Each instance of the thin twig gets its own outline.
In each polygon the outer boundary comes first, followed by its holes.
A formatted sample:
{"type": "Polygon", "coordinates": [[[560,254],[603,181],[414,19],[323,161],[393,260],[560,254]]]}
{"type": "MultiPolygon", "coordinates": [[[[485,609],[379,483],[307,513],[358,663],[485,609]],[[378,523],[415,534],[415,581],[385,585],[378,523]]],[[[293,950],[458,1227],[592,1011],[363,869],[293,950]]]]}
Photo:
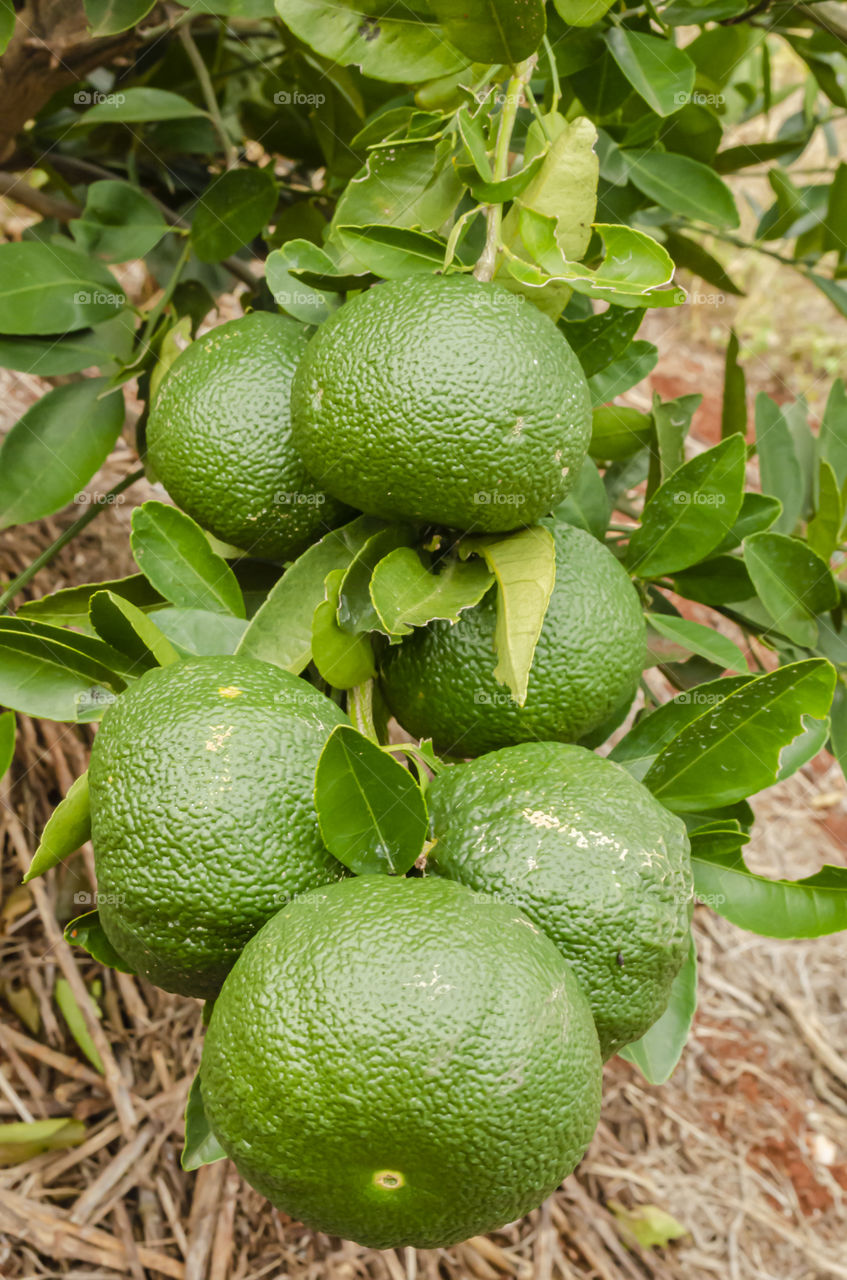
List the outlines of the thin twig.
{"type": "Polygon", "coordinates": [[[0,614],[5,613],[12,598],[31,581],[33,577],[90,523],[110,504],[111,499],[120,494],[145,475],[144,467],[130,473],[108,491],[102,502],[88,504],[85,511],[25,569],[8,583],[0,598],[0,614]]]}
{"type": "Polygon", "coordinates": [[[238,152],[228,135],[208,69],[191,33],[190,24],[185,24],[179,28],[178,35],[192,64],[205,101],[209,115],[218,134],[222,145],[227,170],[237,166],[238,152]]]}

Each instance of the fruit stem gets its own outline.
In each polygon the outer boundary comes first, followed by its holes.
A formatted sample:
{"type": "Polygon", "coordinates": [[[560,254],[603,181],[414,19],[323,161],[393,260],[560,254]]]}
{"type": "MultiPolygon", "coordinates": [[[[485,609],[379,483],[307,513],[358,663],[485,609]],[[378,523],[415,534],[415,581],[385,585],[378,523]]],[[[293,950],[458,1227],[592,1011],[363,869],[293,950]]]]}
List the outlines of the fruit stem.
{"type": "Polygon", "coordinates": [[[129,474],[114,486],[100,501],[89,503],[81,516],[75,521],[25,569],[9,582],[0,596],[0,614],[6,612],[8,604],[17,593],[27,585],[40,569],[44,566],[103,510],[109,505],[111,500],[144,476],[145,472],[143,467],[129,474]]]}
{"type": "Polygon", "coordinates": [[[370,679],[348,690],[347,709],[348,715],[354,726],[358,731],[375,743],[379,746],[379,740],[373,720],[373,680],[370,679]]]}
{"type": "MultiPolygon", "coordinates": [[[[493,168],[493,179],[496,183],[507,178],[511,138],[519,106],[537,60],[537,53],[517,65],[508,83],[500,113],[493,168]]],[[[486,206],[487,231],[485,244],[474,271],[475,278],[482,281],[492,281],[497,268],[500,232],[502,221],[502,202],[486,206]]]]}

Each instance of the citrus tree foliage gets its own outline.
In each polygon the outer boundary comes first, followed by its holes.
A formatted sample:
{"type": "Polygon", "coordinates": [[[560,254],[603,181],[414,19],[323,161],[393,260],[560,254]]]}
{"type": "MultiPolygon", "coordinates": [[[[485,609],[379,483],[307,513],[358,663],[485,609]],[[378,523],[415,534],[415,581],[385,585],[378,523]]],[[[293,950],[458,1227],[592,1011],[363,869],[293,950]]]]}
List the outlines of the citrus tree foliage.
{"type": "MultiPolygon", "coordinates": [[[[582,527],[619,555],[639,589],[650,626],[650,660],[677,692],[660,706],[647,680],[644,707],[611,756],[687,822],[700,897],[740,926],[775,937],[806,937],[847,927],[847,876],[833,867],[794,883],[753,875],[742,857],[752,820],[748,797],[788,776],[826,746],[847,766],[847,638],[840,568],[847,522],[847,393],[837,381],[816,434],[801,401],[781,406],[762,394],[755,405],[755,444],[746,444],[747,397],[734,339],[727,354],[722,441],[701,453],[685,449],[697,395],[654,404],[649,415],[612,404],[656,365],[656,347],[636,335],[646,309],[686,305],[675,268],[686,268],[727,294],[742,292],[722,264],[722,246],[742,246],[739,203],[753,207],[758,225],[748,248],[793,265],[847,316],[847,164],[807,179],[802,159],[815,138],[834,151],[830,122],[847,108],[847,30],[841,4],[687,0],[632,6],[600,0],[436,0],[400,6],[361,0],[206,0],[163,8],[146,0],[86,0],[79,17],[87,51],[82,79],[45,84],[40,108],[6,154],[4,190],[42,215],[16,243],[0,245],[0,365],[59,381],[11,430],[0,453],[0,528],[39,519],[65,507],[96,473],[125,427],[123,388],[133,379],[149,405],[175,356],[214,312],[216,296],[240,283],[244,308],[278,310],[316,327],[350,296],[378,281],[417,273],[475,272],[543,310],[560,326],[583,365],[595,408],[591,455],[555,518],[582,527]],[[148,306],[129,304],[120,265],[141,258],[157,287],[148,306]],[[769,112],[799,89],[800,108],[771,136],[769,112]],[[766,173],[772,197],[762,208],[744,186],[745,172],[766,173]],[[761,486],[748,487],[750,456],[756,455],[761,486]]],[[[18,596],[49,552],[0,594],[0,705],[66,722],[94,720],[142,671],[198,653],[242,653],[304,675],[347,703],[355,726],[332,735],[316,777],[316,799],[325,843],[354,870],[407,871],[426,845],[425,779],[443,766],[427,743],[388,747],[372,682],[379,650],[434,618],[454,619],[497,584],[497,678],[521,701],[552,583],[552,540],[544,527],[484,538],[401,529],[363,515],[324,537],[285,569],[213,544],[188,516],[157,502],[136,511],[131,542],[139,573],[19,603],[18,596]],[[391,822],[392,796],[412,788],[401,830],[391,822]]],[[[671,1071],[694,1012],[694,960],[683,969],[669,1012],[629,1055],[655,1080],[671,1071]]],[[[87,787],[81,782],[54,814],[30,874],[39,874],[77,848],[88,832],[87,787]]],[[[26,16],[0,0],[0,42],[14,58],[26,16]]],[[[106,962],[119,963],[93,919],[69,928],[106,962]]],[[[598,747],[622,722],[627,708],[585,745],[598,747]]],[[[132,429],[143,459],[146,408],[132,429]]],[[[98,513],[89,505],[62,541],[98,513]]]]}

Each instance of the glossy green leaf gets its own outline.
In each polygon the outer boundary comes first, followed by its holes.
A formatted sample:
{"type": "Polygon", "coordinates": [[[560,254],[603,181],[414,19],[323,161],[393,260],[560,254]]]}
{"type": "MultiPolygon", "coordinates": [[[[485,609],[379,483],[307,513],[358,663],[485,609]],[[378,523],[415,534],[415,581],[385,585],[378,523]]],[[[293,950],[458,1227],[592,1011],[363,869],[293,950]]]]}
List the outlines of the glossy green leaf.
{"type": "Polygon", "coordinates": [[[323,291],[315,286],[304,282],[291,274],[288,261],[283,250],[275,250],[268,255],[265,264],[265,276],[268,287],[277,305],[294,318],[305,324],[321,324],[340,304],[340,299],[323,291]]]}
{"type": "Polygon", "coordinates": [[[116,441],[124,422],[124,402],[119,390],[99,399],[106,385],[106,379],[86,379],[51,390],[33,405],[13,427],[0,448],[0,528],[41,518],[62,508],[80,492],[106,459],[116,441]]]}
{"type": "Polygon", "coordinates": [[[349,689],[366,682],[376,674],[372,645],[368,636],[360,633],[351,634],[340,627],[337,617],[340,589],[346,571],[340,569],[331,571],[326,577],[325,598],[314,611],[312,619],[312,658],[321,676],[330,684],[339,689],[349,689]]]}
{"type": "Polygon", "coordinates": [[[777,498],[782,503],[782,513],[775,523],[776,530],[785,533],[792,533],[800,516],[803,498],[802,486],[798,482],[800,466],[794,442],[783,410],[762,391],[756,398],[755,409],[756,445],[760,471],[760,482],[763,493],[777,498]]]}
{"type": "Polygon", "coordinates": [[[167,223],[157,205],[144,193],[126,182],[103,180],[92,184],[87,188],[85,206],[81,215],[70,222],[69,229],[81,251],[95,255],[109,262],[120,263],[145,256],[169,229],[167,223]]]}
{"type": "Polygon", "coordinates": [[[364,0],[351,0],[342,7],[330,0],[277,0],[277,12],[289,29],[302,41],[333,62],[345,66],[356,64],[366,76],[381,80],[416,83],[446,76],[464,69],[470,60],[447,41],[440,25],[419,19],[408,9],[394,11],[382,5],[371,6],[364,0]]]}
{"type": "Polygon", "coordinates": [[[92,595],[89,607],[90,621],[100,637],[129,656],[137,666],[139,672],[157,666],[169,665],[179,660],[179,655],[151,617],[143,612],[128,600],[108,590],[99,590],[92,595]]]}
{"type": "Polygon", "coordinates": [[[724,439],[737,433],[747,436],[747,406],[745,373],[738,361],[739,342],[735,331],[731,329],[726,351],[721,423],[721,435],[724,439]]]}
{"type": "Polygon", "coordinates": [[[701,243],[677,232],[665,230],[664,244],[676,265],[685,268],[708,283],[713,285],[724,294],[736,296],[744,296],[744,292],[729,275],[720,261],[705,249],[701,243]]]}
{"type": "Polygon", "coordinates": [[[836,584],[826,563],[808,546],[798,540],[776,532],[761,532],[748,537],[743,546],[744,561],[759,598],[779,631],[800,646],[813,647],[817,638],[815,615],[835,607],[839,599],[836,584]]]}
{"type": "Polygon", "coordinates": [[[390,524],[374,532],[354,555],[348,567],[344,569],[340,582],[338,597],[337,620],[342,629],[351,634],[379,629],[380,620],[373,603],[370,592],[371,579],[378,563],[391,552],[400,547],[412,546],[415,540],[414,530],[409,526],[390,524]]]}
{"type": "Polygon", "coordinates": [[[541,170],[546,158],[546,153],[541,153],[527,162],[515,172],[501,181],[484,182],[474,177],[470,179],[469,184],[473,199],[482,204],[492,204],[508,202],[523,194],[531,182],[541,170]]]}
{"type": "Polygon", "coordinates": [[[809,547],[827,564],[840,542],[840,533],[844,519],[844,513],[842,495],[834,470],[828,461],[823,459],[819,462],[816,509],[814,517],[807,526],[807,539],[809,547]]]}
{"type": "Polygon", "coordinates": [[[675,812],[729,804],[772,785],[779,773],[782,750],[804,730],[803,716],[826,717],[835,685],[835,669],[824,659],[810,659],[788,665],[754,679],[706,711],[679,733],[654,761],[642,780],[660,801],[675,812]]]}
{"type": "Polygon", "coordinates": [[[185,656],[199,655],[234,654],[246,630],[248,623],[244,618],[218,612],[196,609],[172,607],[156,611],[153,617],[156,626],[179,653],[185,656]]]}
{"type": "Polygon", "coordinates": [[[37,634],[3,629],[0,633],[0,705],[27,715],[66,722],[98,720],[124,682],[105,667],[70,646],[37,634]]]}
{"type": "Polygon", "coordinates": [[[192,221],[191,241],[194,252],[201,262],[218,262],[231,255],[248,243],[263,230],[273,215],[278,200],[278,188],[271,169],[245,168],[228,170],[215,179],[205,190],[198,201],[192,221]]]}
{"type": "Polygon", "coordinates": [[[662,402],[658,394],[654,392],[652,414],[659,456],[659,481],[664,482],[685,463],[685,442],[694,415],[702,401],[702,395],[695,393],[681,396],[673,400],[662,402]]]}
{"type": "Polygon", "coordinates": [[[614,4],[614,0],[554,0],[554,6],[559,14],[568,25],[576,27],[588,27],[600,21],[614,4]]]}
{"type": "Polygon", "coordinates": [[[630,540],[626,561],[631,571],[644,578],[658,578],[688,567],[705,558],[721,542],[740,512],[745,478],[746,450],[743,437],[736,435],[693,458],[682,466],[661,485],[644,508],[642,522],[630,540]]]}
{"type": "Polygon", "coordinates": [[[662,636],[692,653],[705,658],[725,670],[743,675],[748,669],[743,653],[733,641],[712,628],[687,619],[659,613],[647,614],[647,620],[651,628],[662,636]]]}
{"type": "Polygon", "coordinates": [[[62,589],[35,600],[24,601],[17,607],[16,616],[20,619],[38,620],[50,624],[85,628],[88,623],[91,597],[99,590],[108,590],[145,610],[164,603],[163,598],[140,573],[123,578],[96,583],[89,583],[62,589]]]}
{"type": "Polygon", "coordinates": [[[65,940],[70,944],[82,946],[99,964],[127,973],[135,972],[118,953],[109,940],[104,930],[97,910],[92,910],[70,921],[64,931],[65,940]]]}
{"type": "Polygon", "coordinates": [[[411,547],[401,547],[388,554],[377,564],[369,584],[370,595],[381,627],[389,636],[409,635],[415,627],[424,626],[435,618],[456,622],[462,611],[479,603],[496,580],[483,560],[475,557],[467,561],[451,560],[436,574],[424,564],[419,553],[411,547]]]}
{"type": "Polygon", "coordinates": [[[609,758],[622,765],[640,782],[655,760],[685,727],[706,713],[709,708],[718,706],[729,694],[743,687],[755,677],[730,677],[703,683],[663,704],[650,713],[639,718],[628,732],[612,750],[609,758]]]}
{"type": "Polygon", "coordinates": [[[0,712],[0,780],[5,774],[11,765],[14,754],[16,730],[16,725],[14,711],[0,712]]]}
{"type": "Polygon", "coordinates": [[[180,1159],[182,1170],[192,1171],[226,1157],[226,1153],[214,1135],[205,1112],[200,1074],[199,1070],[193,1079],[188,1096],[185,1114],[185,1129],[184,1144],[180,1159]]]}
{"type": "Polygon", "coordinates": [[[697,1002],[697,959],[693,937],[688,956],[672,985],[668,1005],[664,1013],[640,1039],[621,1050],[619,1056],[637,1067],[649,1084],[658,1085],[666,1083],[670,1078],[680,1058],[690,1033],[697,1002]]]}
{"type": "Polygon", "coordinates": [[[77,123],[88,126],[97,124],[130,123],[140,124],[158,121],[187,119],[207,114],[180,95],[166,90],[147,87],[129,87],[117,93],[107,95],[84,112],[77,123]]]}
{"type": "Polygon", "coordinates": [[[126,295],[106,267],[70,246],[23,241],[0,245],[0,333],[7,335],[32,335],[64,333],[89,327],[116,315],[126,305],[126,295]]]}
{"type": "Polygon", "coordinates": [[[605,34],[606,44],[620,69],[635,90],[654,112],[663,117],[672,115],[690,100],[696,73],[695,65],[684,51],[667,39],[621,26],[611,27],[605,34]]]}
{"type": "Polygon", "coordinates": [[[430,274],[443,268],[446,245],[443,241],[432,235],[398,226],[373,224],[361,226],[340,226],[335,229],[334,237],[363,270],[371,272],[385,279],[401,278],[415,274],[430,274]]]}
{"type": "Polygon", "coordinates": [[[332,854],[356,874],[385,873],[403,875],[410,869],[422,851],[427,832],[427,812],[422,792],[410,773],[393,758],[351,726],[339,725],[333,731],[322,750],[315,776],[315,803],[322,839],[332,854]]]}
{"type": "Polygon", "coordinates": [[[526,59],[538,48],[546,29],[545,10],[543,0],[467,0],[461,5],[456,5],[455,0],[430,0],[432,9],[443,26],[444,36],[473,62],[513,65],[526,59]]]}
{"type": "Polygon", "coordinates": [[[847,479],[847,391],[843,379],[838,379],[832,384],[821,422],[818,443],[820,458],[828,462],[832,468],[839,486],[843,488],[847,479]]]}
{"type": "Polygon", "coordinates": [[[156,0],[84,0],[85,14],[93,37],[99,38],[116,34],[128,30],[142,20],[154,6],[156,0]]]}
{"type": "Polygon", "coordinates": [[[245,614],[243,597],[232,569],[211,547],[203,531],[190,517],[178,509],[156,501],[147,501],[133,512],[131,542],[134,557],[141,571],[157,591],[174,605],[226,613],[243,618],[245,614]]]}
{"type": "Polygon", "coordinates": [[[593,407],[606,404],[643,380],[655,367],[658,361],[658,349],[654,344],[645,340],[634,340],[619,357],[604,369],[589,379],[589,388],[593,407]]]}
{"type": "Polygon", "coordinates": [[[263,660],[299,675],[312,658],[312,622],[315,611],[326,598],[325,583],[329,572],[346,569],[357,552],[377,531],[385,527],[384,522],[361,515],[348,524],[329,533],[305,551],[283,574],[251,621],[237,648],[238,654],[263,660]]]}
{"type": "Polygon", "coordinates": [[[0,366],[46,378],[79,372],[97,365],[104,372],[111,372],[129,358],[134,334],[134,318],[129,310],[123,310],[112,318],[91,328],[82,329],[66,335],[20,336],[0,336],[0,366]]]}
{"type": "Polygon", "coordinates": [[[177,358],[191,343],[191,318],[185,315],[165,333],[159,346],[158,358],[150,374],[150,404],[155,400],[166,375],[177,358]]]}
{"type": "Polygon", "coordinates": [[[601,463],[621,462],[631,458],[654,442],[654,425],[652,415],[643,413],[629,406],[618,404],[604,404],[594,408],[592,414],[592,433],[589,445],[589,457],[601,463]]]}
{"type": "Polygon", "coordinates": [[[782,509],[779,500],[770,496],[749,491],[744,494],[741,508],[734,524],[716,550],[717,553],[725,552],[741,545],[745,538],[770,528],[778,518],[782,509]]]}
{"type": "Polygon", "coordinates": [[[424,232],[436,232],[454,212],[465,189],[452,162],[453,139],[447,137],[434,145],[428,142],[371,151],[363,169],[353,177],[337,203],[331,229],[372,226],[376,224],[415,229],[424,232]]]}
{"type": "Polygon", "coordinates": [[[24,883],[40,876],[79,850],[91,837],[91,817],[88,775],[86,771],[73,782],[66,795],[54,810],[45,827],[35,854],[28,869],[23,878],[24,883]]]}
{"type": "Polygon", "coordinates": [[[730,190],[712,168],[688,156],[667,152],[640,150],[627,150],[625,154],[629,165],[629,176],[634,185],[657,204],[673,213],[720,228],[738,228],[740,220],[734,198],[730,190]]]}
{"type": "Polygon", "coordinates": [[[497,660],[493,676],[507,686],[518,705],[525,703],[530,668],[555,582],[555,545],[549,530],[540,524],[502,537],[486,537],[467,539],[462,555],[475,552],[482,556],[497,580],[497,611],[494,646],[497,660]]]}
{"type": "Polygon", "coordinates": [[[638,308],[609,307],[605,312],[581,321],[560,320],[558,326],[579,360],[587,378],[594,376],[610,365],[623,353],[634,337],[643,318],[643,311],[638,308]]]}
{"type": "Polygon", "coordinates": [[[597,467],[592,458],[585,458],[574,485],[566,498],[555,510],[553,514],[554,520],[564,522],[585,530],[600,540],[604,538],[611,514],[609,500],[597,467]]]}
{"type": "Polygon", "coordinates": [[[819,872],[800,880],[771,879],[751,872],[742,858],[740,841],[734,849],[725,849],[714,833],[705,832],[692,834],[692,864],[697,895],[708,902],[715,911],[740,927],[764,936],[787,939],[818,937],[847,929],[847,871],[844,867],[825,865],[819,872]]]}

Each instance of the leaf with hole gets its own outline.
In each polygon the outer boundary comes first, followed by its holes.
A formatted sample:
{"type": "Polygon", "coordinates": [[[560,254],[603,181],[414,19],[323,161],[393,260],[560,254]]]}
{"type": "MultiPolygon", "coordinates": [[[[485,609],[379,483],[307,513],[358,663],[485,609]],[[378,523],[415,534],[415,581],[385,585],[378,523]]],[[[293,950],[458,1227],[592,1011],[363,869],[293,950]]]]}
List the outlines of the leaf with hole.
{"type": "Polygon", "coordinates": [[[403,8],[395,12],[381,4],[369,5],[366,0],[352,0],[340,6],[332,0],[277,0],[277,12],[287,27],[302,41],[324,57],[342,66],[356,65],[365,75],[378,80],[415,83],[439,78],[463,71],[471,60],[448,42],[440,25],[417,18],[410,10],[403,8]]]}

